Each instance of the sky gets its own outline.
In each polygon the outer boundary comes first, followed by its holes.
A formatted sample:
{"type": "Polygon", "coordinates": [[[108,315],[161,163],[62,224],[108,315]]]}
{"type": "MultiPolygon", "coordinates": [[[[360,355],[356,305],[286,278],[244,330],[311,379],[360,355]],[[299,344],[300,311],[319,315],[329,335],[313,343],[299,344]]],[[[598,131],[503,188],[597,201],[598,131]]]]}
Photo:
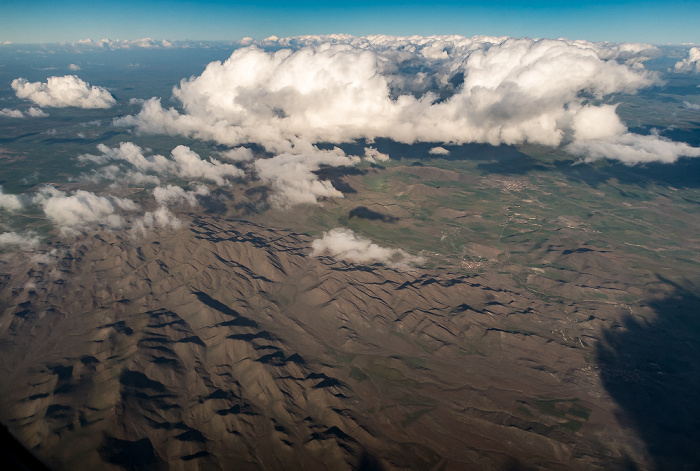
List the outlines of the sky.
{"type": "Polygon", "coordinates": [[[373,34],[408,35],[458,34],[469,37],[479,35],[545,38],[585,39],[590,41],[643,42],[658,44],[700,44],[700,2],[683,0],[654,1],[586,0],[575,2],[544,0],[521,1],[503,0],[484,2],[445,0],[429,1],[406,0],[372,1],[365,0],[328,2],[319,0],[292,2],[279,0],[251,2],[213,0],[195,1],[86,1],[3,0],[0,4],[0,42],[28,43],[73,42],[83,39],[137,39],[145,37],[174,40],[237,40],[247,37],[261,39],[273,35],[284,37],[311,34],[345,33],[359,36],[373,34]]]}

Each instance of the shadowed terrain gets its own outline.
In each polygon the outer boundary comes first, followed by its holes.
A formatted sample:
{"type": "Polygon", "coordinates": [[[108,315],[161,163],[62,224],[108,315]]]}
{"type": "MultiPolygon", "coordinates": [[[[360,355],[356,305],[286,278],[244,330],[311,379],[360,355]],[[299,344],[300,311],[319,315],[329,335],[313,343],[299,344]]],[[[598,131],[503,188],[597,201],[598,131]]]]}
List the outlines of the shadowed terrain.
{"type": "Polygon", "coordinates": [[[657,317],[649,321],[641,321],[631,317],[625,318],[622,324],[607,330],[597,349],[597,354],[605,387],[622,408],[624,416],[637,430],[646,443],[658,470],[695,470],[700,460],[700,451],[697,445],[700,441],[700,368],[697,361],[700,351],[700,300],[693,291],[678,287],[675,295],[649,302],[657,317]]]}

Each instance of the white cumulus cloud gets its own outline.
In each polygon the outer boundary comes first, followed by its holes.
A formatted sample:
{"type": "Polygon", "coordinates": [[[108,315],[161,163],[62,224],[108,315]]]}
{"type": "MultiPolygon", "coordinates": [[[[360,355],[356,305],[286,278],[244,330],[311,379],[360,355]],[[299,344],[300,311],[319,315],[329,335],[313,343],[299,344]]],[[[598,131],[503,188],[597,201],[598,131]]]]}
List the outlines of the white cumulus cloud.
{"type": "Polygon", "coordinates": [[[170,159],[158,154],[147,156],[142,148],[131,142],[122,142],[116,147],[109,147],[101,143],[97,147],[100,154],[86,154],[78,156],[79,162],[90,162],[104,165],[110,162],[125,163],[134,168],[121,173],[118,166],[105,166],[97,172],[97,176],[109,180],[118,180],[122,178],[128,181],[159,184],[159,177],[177,177],[198,180],[206,180],[211,181],[221,186],[228,184],[227,178],[240,178],[244,176],[244,172],[234,165],[223,163],[215,159],[205,160],[187,146],[178,146],[172,150],[170,159]]]}
{"type": "Polygon", "coordinates": [[[37,117],[45,117],[50,116],[42,110],[38,108],[34,107],[30,107],[25,113],[20,110],[4,108],[5,109],[0,110],[0,117],[16,118],[37,117]]]}
{"type": "Polygon", "coordinates": [[[176,164],[178,176],[186,178],[210,180],[220,186],[222,186],[228,183],[225,177],[239,178],[244,176],[244,172],[234,165],[222,163],[216,159],[210,158],[210,161],[201,159],[199,155],[186,146],[181,145],[173,149],[171,154],[176,164]]]}
{"type": "Polygon", "coordinates": [[[313,152],[298,154],[285,153],[266,159],[259,159],[253,163],[258,176],[261,180],[272,187],[274,193],[270,198],[271,203],[278,207],[286,207],[297,204],[308,203],[317,203],[319,198],[343,197],[342,193],[333,187],[332,183],[327,180],[320,180],[314,172],[319,170],[323,166],[339,167],[356,165],[360,161],[360,157],[346,156],[341,149],[335,148],[329,151],[322,151],[317,149],[313,152]]]}
{"type": "Polygon", "coordinates": [[[160,206],[167,206],[172,204],[185,203],[193,207],[197,206],[197,196],[205,196],[209,194],[209,190],[207,187],[203,186],[198,187],[195,191],[187,191],[180,187],[173,185],[166,185],[168,186],[154,188],[153,193],[154,198],[160,206]]]}
{"type": "Polygon", "coordinates": [[[575,140],[565,148],[571,153],[583,157],[585,161],[592,161],[605,158],[618,160],[630,164],[654,162],[671,163],[677,161],[680,156],[695,157],[700,157],[700,148],[696,148],[684,143],[671,141],[655,134],[643,135],[627,132],[598,139],[589,139],[575,140]]]}
{"type": "MultiPolygon", "coordinates": [[[[588,98],[600,99],[615,93],[631,93],[660,82],[657,74],[644,69],[643,62],[659,53],[653,46],[641,44],[604,44],[579,41],[447,36],[439,37],[344,36],[334,35],[291,38],[269,37],[260,44],[286,47],[270,52],[253,45],[236,50],[225,62],[211,62],[199,76],[184,80],[172,91],[180,106],[165,109],[158,97],[145,101],[139,114],[117,119],[115,124],[136,127],[139,131],[189,136],[231,146],[256,142],[275,154],[298,154],[321,142],[337,143],[382,137],[404,142],[519,144],[525,142],[554,146],[576,144],[569,147],[580,152],[593,148],[576,142],[599,139],[601,145],[628,142],[627,152],[610,151],[605,158],[628,158],[627,162],[646,161],[649,139],[665,155],[669,153],[679,156],[689,148],[655,137],[639,140],[634,146],[612,105],[594,105],[588,98]],[[605,129],[597,118],[604,118],[611,127],[605,129]]],[[[584,156],[591,159],[604,153],[596,152],[584,156]]]]}
{"type": "Polygon", "coordinates": [[[316,257],[327,255],[335,259],[361,264],[381,263],[394,268],[403,268],[424,263],[424,258],[411,255],[400,249],[382,247],[361,236],[356,235],[352,230],[344,228],[335,228],[323,234],[322,238],[313,241],[311,256],[316,257]]]}
{"type": "Polygon", "coordinates": [[[42,110],[38,108],[34,107],[30,107],[27,111],[26,114],[30,117],[45,117],[50,116],[42,110]]]}
{"type": "Polygon", "coordinates": [[[58,190],[54,187],[43,187],[34,198],[34,202],[40,205],[48,218],[61,228],[62,232],[67,233],[73,230],[93,225],[100,225],[112,228],[117,228],[124,226],[124,220],[118,211],[135,211],[138,207],[132,200],[110,196],[101,196],[81,189],[70,195],[58,190]]]}
{"type": "Polygon", "coordinates": [[[439,146],[435,146],[437,147],[433,147],[429,150],[429,154],[434,155],[448,155],[450,154],[449,150],[445,149],[446,148],[439,146]]]}
{"type": "Polygon", "coordinates": [[[4,193],[1,185],[0,187],[0,208],[9,211],[17,211],[22,209],[23,205],[21,200],[18,195],[4,193]]]}
{"type": "Polygon", "coordinates": [[[62,77],[54,76],[48,78],[46,83],[40,82],[29,82],[23,78],[14,79],[11,85],[16,94],[20,98],[29,100],[42,107],[68,107],[91,108],[109,108],[116,103],[114,97],[104,88],[90,85],[74,75],[67,75],[62,77]]]}
{"type": "Polygon", "coordinates": [[[391,159],[390,158],[389,155],[382,153],[375,148],[371,147],[367,147],[363,150],[365,150],[365,154],[364,159],[370,162],[385,162],[391,159]]]}
{"type": "Polygon", "coordinates": [[[689,72],[696,73],[700,73],[700,48],[696,47],[691,47],[688,53],[688,56],[675,64],[673,70],[676,72],[685,73],[689,72]]]}
{"type": "Polygon", "coordinates": [[[183,223],[165,206],[163,205],[158,207],[155,211],[148,211],[141,217],[136,219],[133,223],[130,232],[133,237],[145,236],[150,232],[157,229],[172,230],[180,228],[183,223]]]}
{"type": "Polygon", "coordinates": [[[3,108],[0,112],[0,117],[13,118],[21,118],[25,117],[22,111],[13,109],[3,108]]]}

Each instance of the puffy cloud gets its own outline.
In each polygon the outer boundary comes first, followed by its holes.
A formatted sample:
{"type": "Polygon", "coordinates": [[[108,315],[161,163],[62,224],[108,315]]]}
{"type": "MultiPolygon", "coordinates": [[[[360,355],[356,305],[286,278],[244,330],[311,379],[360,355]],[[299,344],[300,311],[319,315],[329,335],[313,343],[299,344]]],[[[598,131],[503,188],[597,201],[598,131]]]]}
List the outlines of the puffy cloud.
{"type": "Polygon", "coordinates": [[[77,71],[81,70],[81,67],[79,65],[70,63],[72,64],[69,65],[69,70],[73,71],[77,71]]]}
{"type": "Polygon", "coordinates": [[[45,117],[50,116],[42,110],[38,108],[34,107],[30,107],[27,111],[26,114],[30,117],[45,117]]]}
{"type": "Polygon", "coordinates": [[[16,110],[5,108],[1,110],[0,111],[0,117],[13,118],[23,118],[24,114],[20,110],[16,110]]]}
{"type": "MultiPolygon", "coordinates": [[[[341,35],[288,38],[269,37],[260,44],[290,47],[268,53],[254,45],[236,50],[225,62],[211,62],[200,76],[184,80],[172,91],[182,108],[164,108],[157,97],[147,101],[138,114],[115,120],[118,125],[134,126],[141,131],[193,137],[231,146],[254,142],[277,154],[299,154],[309,151],[316,142],[336,143],[383,137],[406,143],[414,142],[516,144],[526,142],[553,146],[575,144],[566,148],[585,151],[594,147],[581,144],[598,139],[607,143],[628,141],[627,130],[611,105],[593,105],[591,98],[600,99],[615,93],[630,93],[660,82],[657,75],[642,68],[643,61],[659,53],[655,47],[642,44],[598,44],[580,41],[447,36],[401,38],[386,36],[356,37],[341,35]]],[[[629,147],[643,152],[638,157],[628,152],[610,152],[608,158],[631,157],[627,162],[643,161],[648,157],[639,146],[629,147]]],[[[671,152],[667,141],[650,136],[640,141],[671,152]]],[[[674,145],[672,151],[694,155],[692,148],[674,145]]]]}
{"type": "Polygon", "coordinates": [[[142,148],[131,142],[121,142],[118,147],[109,147],[103,144],[98,144],[97,148],[101,155],[97,155],[85,154],[78,157],[78,160],[82,162],[91,162],[100,164],[104,164],[110,161],[125,161],[140,171],[151,171],[157,173],[166,173],[172,170],[172,162],[162,155],[144,156],[142,148]]]}
{"type": "Polygon", "coordinates": [[[101,196],[82,190],[78,190],[71,196],[52,187],[43,187],[35,197],[33,201],[41,206],[46,216],[61,228],[62,232],[67,233],[73,230],[92,225],[101,225],[113,228],[121,227],[125,224],[123,218],[118,214],[119,210],[133,211],[139,207],[134,202],[128,199],[111,196],[101,196]]]}
{"type": "Polygon", "coordinates": [[[17,195],[9,194],[5,194],[1,185],[0,188],[0,208],[9,211],[17,211],[22,209],[23,205],[21,200],[17,195]]]}
{"type": "Polygon", "coordinates": [[[676,72],[683,73],[687,72],[700,73],[700,48],[696,47],[691,47],[688,53],[688,56],[675,64],[673,70],[676,72]]]}
{"type": "Polygon", "coordinates": [[[333,187],[330,181],[321,181],[313,172],[317,171],[323,166],[351,166],[359,163],[360,157],[347,157],[342,150],[335,148],[330,151],[322,151],[317,149],[313,152],[298,154],[285,153],[266,159],[259,159],[254,162],[254,167],[260,179],[271,186],[275,192],[270,198],[271,203],[278,207],[287,207],[291,205],[305,203],[316,203],[319,197],[343,197],[342,193],[333,187]]]}
{"type": "Polygon", "coordinates": [[[412,265],[418,265],[425,262],[424,258],[411,255],[400,249],[396,249],[381,247],[367,239],[356,235],[352,230],[344,228],[335,228],[323,234],[322,238],[313,241],[311,256],[316,257],[328,255],[333,258],[361,264],[376,263],[381,263],[394,268],[406,268],[412,265]]]}
{"type": "Polygon", "coordinates": [[[681,156],[695,157],[700,156],[700,148],[696,148],[684,143],[675,142],[661,137],[656,133],[649,135],[641,135],[628,132],[627,128],[620,120],[615,111],[615,106],[607,105],[594,106],[587,106],[580,109],[572,119],[573,141],[566,146],[566,150],[571,153],[583,157],[585,161],[592,161],[605,158],[619,160],[626,163],[632,164],[657,161],[667,163],[675,162],[681,156]]]}
{"type": "Polygon", "coordinates": [[[585,140],[607,138],[620,135],[626,132],[627,128],[621,122],[619,117],[615,112],[616,106],[612,105],[602,105],[598,106],[587,106],[582,108],[572,117],[572,127],[574,139],[585,140]]]}
{"type": "Polygon", "coordinates": [[[450,154],[449,150],[439,146],[435,147],[434,147],[429,150],[429,154],[434,155],[448,155],[450,154]]]}
{"type": "Polygon", "coordinates": [[[185,203],[193,207],[197,206],[197,196],[205,196],[209,194],[209,190],[207,187],[203,186],[198,187],[195,191],[187,191],[180,187],[173,185],[168,185],[165,187],[156,187],[153,191],[153,195],[157,203],[162,206],[167,206],[172,204],[185,203]]]}
{"type": "Polygon", "coordinates": [[[254,159],[254,154],[252,150],[248,148],[244,147],[235,148],[220,152],[219,151],[219,155],[223,158],[232,161],[249,161],[254,159]]]}
{"type": "Polygon", "coordinates": [[[689,110],[700,110],[700,103],[692,103],[688,101],[684,101],[683,103],[683,107],[689,110]]]}
{"type": "MultiPolygon", "coordinates": [[[[159,183],[158,176],[208,180],[220,185],[228,184],[226,177],[239,178],[244,176],[244,172],[234,165],[223,163],[215,159],[206,160],[201,159],[199,155],[186,146],[177,146],[171,153],[172,160],[158,154],[154,155],[145,155],[142,148],[131,142],[122,142],[116,147],[109,147],[101,143],[97,147],[101,154],[96,155],[88,154],[78,156],[79,162],[88,162],[100,164],[106,164],[113,161],[129,163],[136,171],[127,171],[122,178],[128,181],[141,182],[159,183]]],[[[115,180],[120,179],[120,168],[116,166],[109,166],[101,169],[96,175],[104,179],[115,180]]]]}
{"type": "Polygon", "coordinates": [[[368,147],[364,149],[365,151],[365,160],[372,162],[378,162],[376,161],[385,162],[390,159],[389,155],[379,152],[376,148],[368,147]]]}
{"type": "Polygon", "coordinates": [[[130,232],[133,237],[145,236],[150,232],[157,229],[174,230],[180,228],[183,223],[165,206],[160,206],[154,211],[148,211],[140,218],[138,218],[134,221],[130,232]]]}
{"type": "Polygon", "coordinates": [[[24,114],[21,110],[17,110],[5,108],[0,111],[0,117],[16,118],[35,117],[45,117],[50,116],[44,112],[40,109],[35,107],[30,107],[24,114]]]}
{"type": "Polygon", "coordinates": [[[38,82],[29,82],[23,78],[14,79],[11,85],[18,97],[29,100],[43,107],[68,107],[91,108],[109,108],[116,103],[111,94],[104,88],[90,85],[74,75],[67,75],[62,77],[54,76],[48,78],[46,83],[38,82]]]}
{"type": "Polygon", "coordinates": [[[32,248],[38,246],[40,242],[40,238],[31,232],[23,234],[15,232],[7,232],[0,234],[0,247],[9,247],[25,249],[32,248]]]}
{"type": "Polygon", "coordinates": [[[570,43],[576,44],[582,47],[589,47],[595,50],[599,57],[606,60],[614,60],[635,68],[639,68],[643,67],[642,63],[648,60],[660,57],[662,53],[658,48],[650,44],[640,43],[591,43],[580,41],[570,41],[570,43]]]}
{"type": "Polygon", "coordinates": [[[177,173],[180,177],[209,180],[221,186],[227,184],[225,177],[239,178],[244,176],[244,172],[234,165],[221,163],[220,161],[212,158],[208,161],[202,159],[193,151],[189,147],[180,145],[175,148],[171,153],[174,160],[177,166],[177,173]]]}
{"type": "Polygon", "coordinates": [[[151,231],[159,229],[164,230],[174,230],[179,228],[184,224],[169,210],[168,206],[183,203],[193,207],[198,206],[197,196],[207,196],[210,192],[206,186],[200,185],[193,191],[187,191],[178,186],[172,185],[154,188],[153,195],[158,207],[155,211],[148,211],[141,217],[137,218],[132,222],[131,233],[132,237],[138,237],[147,235],[151,231]]]}

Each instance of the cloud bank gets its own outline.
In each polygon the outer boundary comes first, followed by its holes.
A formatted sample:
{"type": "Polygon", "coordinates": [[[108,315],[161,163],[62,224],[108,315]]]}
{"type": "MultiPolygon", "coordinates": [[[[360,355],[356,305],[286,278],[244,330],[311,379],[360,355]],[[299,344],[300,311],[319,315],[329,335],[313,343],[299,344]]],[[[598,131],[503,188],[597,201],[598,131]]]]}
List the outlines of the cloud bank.
{"type": "Polygon", "coordinates": [[[42,107],[66,107],[91,108],[109,108],[116,103],[114,97],[104,88],[90,85],[74,75],[67,75],[62,77],[54,76],[48,78],[46,83],[40,82],[29,82],[23,78],[14,79],[11,85],[18,98],[27,99],[42,107]]]}
{"type": "Polygon", "coordinates": [[[631,138],[612,105],[596,104],[614,93],[631,93],[660,82],[657,75],[644,69],[643,62],[658,52],[653,46],[636,44],[597,44],[581,41],[446,36],[401,38],[386,36],[355,37],[334,35],[264,40],[262,45],[285,48],[269,51],[253,45],[236,50],[225,62],[211,62],[200,76],[185,79],[172,91],[181,107],[164,108],[159,98],[147,100],[138,114],[116,120],[117,125],[132,126],[143,132],[188,136],[232,146],[255,142],[273,153],[298,153],[319,142],[341,143],[382,137],[404,142],[517,144],[527,142],[552,146],[566,145],[569,151],[587,159],[600,158],[624,159],[628,162],[647,161],[649,145],[662,150],[663,161],[672,161],[683,155],[695,155],[689,148],[657,137],[643,139],[631,138]],[[591,116],[614,125],[612,130],[603,130],[591,116]]]}
{"type": "Polygon", "coordinates": [[[373,243],[368,239],[356,235],[352,230],[344,228],[336,228],[323,233],[323,237],[312,242],[311,257],[329,256],[335,259],[361,264],[381,263],[394,268],[406,268],[424,263],[424,258],[411,255],[400,249],[385,248],[373,243]]]}
{"type": "Polygon", "coordinates": [[[157,40],[150,38],[144,38],[133,40],[115,40],[107,39],[93,40],[89,38],[77,41],[71,45],[78,48],[115,50],[126,49],[159,49],[176,47],[174,43],[165,39],[161,40],[157,40]]]}

